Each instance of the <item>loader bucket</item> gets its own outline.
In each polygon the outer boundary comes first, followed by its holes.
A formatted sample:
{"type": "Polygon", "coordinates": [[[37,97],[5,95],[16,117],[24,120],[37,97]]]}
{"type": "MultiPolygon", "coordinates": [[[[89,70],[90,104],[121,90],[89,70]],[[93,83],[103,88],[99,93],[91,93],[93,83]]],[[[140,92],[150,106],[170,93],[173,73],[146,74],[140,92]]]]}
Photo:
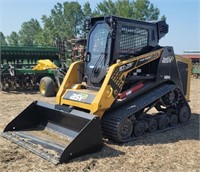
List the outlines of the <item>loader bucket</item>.
{"type": "Polygon", "coordinates": [[[31,151],[45,159],[50,161],[56,164],[66,162],[71,158],[90,153],[100,150],[103,145],[102,136],[100,125],[100,119],[95,116],[79,110],[71,109],[65,106],[58,105],[54,105],[42,102],[36,101],[31,104],[22,112],[6,126],[2,134],[2,136],[31,151]]]}

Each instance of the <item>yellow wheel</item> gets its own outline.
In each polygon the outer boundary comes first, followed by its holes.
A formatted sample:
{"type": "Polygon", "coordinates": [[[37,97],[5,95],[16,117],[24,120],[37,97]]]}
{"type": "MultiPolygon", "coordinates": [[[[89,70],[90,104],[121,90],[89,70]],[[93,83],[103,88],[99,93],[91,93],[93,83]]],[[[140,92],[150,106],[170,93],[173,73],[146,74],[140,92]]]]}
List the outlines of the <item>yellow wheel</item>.
{"type": "Polygon", "coordinates": [[[45,96],[46,97],[55,96],[55,85],[53,79],[49,77],[44,77],[40,80],[40,84],[39,88],[41,95],[45,96]]]}
{"type": "Polygon", "coordinates": [[[45,82],[41,82],[40,85],[40,93],[43,95],[45,95],[46,87],[45,82]]]}

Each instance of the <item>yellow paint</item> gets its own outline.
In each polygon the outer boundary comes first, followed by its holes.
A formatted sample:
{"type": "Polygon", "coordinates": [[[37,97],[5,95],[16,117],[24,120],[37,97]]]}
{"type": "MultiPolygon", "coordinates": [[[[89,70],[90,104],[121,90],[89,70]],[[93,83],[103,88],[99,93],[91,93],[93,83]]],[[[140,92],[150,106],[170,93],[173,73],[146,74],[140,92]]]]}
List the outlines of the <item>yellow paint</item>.
{"type": "Polygon", "coordinates": [[[157,54],[153,59],[149,60],[148,60],[144,63],[140,65],[137,65],[137,67],[131,67],[126,70],[122,71],[121,74],[116,80],[121,90],[124,83],[125,79],[124,79],[127,75],[128,73],[139,67],[159,58],[160,58],[163,49],[160,49],[137,57],[133,57],[128,60],[122,61],[118,60],[117,63],[114,64],[110,66],[102,85],[99,91],[90,90],[88,89],[83,89],[84,85],[82,82],[82,78],[81,78],[83,70],[83,62],[81,61],[72,63],[63,81],[58,93],[57,94],[56,99],[58,104],[64,105],[68,105],[81,108],[88,110],[92,113],[101,117],[102,117],[105,111],[109,108],[110,108],[113,103],[117,97],[118,93],[122,90],[117,91],[113,89],[109,83],[113,76],[114,72],[118,70],[120,66],[126,65],[132,63],[137,63],[138,60],[148,58],[155,54],[157,54]],[[64,96],[67,92],[68,91],[72,91],[76,93],[86,93],[95,95],[95,97],[91,104],[65,99],[64,100],[64,96]]]}
{"type": "Polygon", "coordinates": [[[84,65],[83,61],[79,61],[72,63],[69,68],[67,72],[66,76],[65,76],[63,81],[56,96],[56,103],[60,104],[61,102],[61,98],[64,94],[66,90],[71,88],[76,84],[80,84],[82,81],[82,76],[81,78],[83,71],[83,65],[84,65]]]}
{"type": "Polygon", "coordinates": [[[58,68],[52,61],[48,59],[43,59],[45,60],[38,60],[37,65],[33,67],[33,70],[43,70],[50,69],[54,69],[58,68]]]}

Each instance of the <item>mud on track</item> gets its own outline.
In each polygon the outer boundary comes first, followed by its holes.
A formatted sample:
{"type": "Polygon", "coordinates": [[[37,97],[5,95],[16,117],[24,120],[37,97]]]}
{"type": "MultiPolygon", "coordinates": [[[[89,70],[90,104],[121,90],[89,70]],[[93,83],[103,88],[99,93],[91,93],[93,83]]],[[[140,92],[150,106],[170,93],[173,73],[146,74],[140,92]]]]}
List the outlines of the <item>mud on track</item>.
{"type": "MultiPolygon", "coordinates": [[[[52,164],[23,148],[1,137],[0,138],[0,172],[9,171],[17,171],[21,172],[30,171],[40,172],[47,171],[100,171],[108,172],[113,171],[175,171],[200,171],[200,142],[199,138],[200,104],[200,79],[196,79],[192,78],[191,89],[191,100],[190,104],[192,111],[191,121],[188,125],[162,133],[145,136],[137,140],[122,145],[118,145],[108,141],[109,140],[104,140],[104,146],[102,151],[92,154],[80,157],[72,160],[66,164],[56,165],[52,164]]],[[[47,98],[43,97],[37,92],[27,92],[23,93],[13,92],[12,93],[0,92],[0,130],[1,132],[8,122],[9,122],[31,103],[33,101],[38,100],[53,103],[55,102],[55,98],[47,98]]]]}

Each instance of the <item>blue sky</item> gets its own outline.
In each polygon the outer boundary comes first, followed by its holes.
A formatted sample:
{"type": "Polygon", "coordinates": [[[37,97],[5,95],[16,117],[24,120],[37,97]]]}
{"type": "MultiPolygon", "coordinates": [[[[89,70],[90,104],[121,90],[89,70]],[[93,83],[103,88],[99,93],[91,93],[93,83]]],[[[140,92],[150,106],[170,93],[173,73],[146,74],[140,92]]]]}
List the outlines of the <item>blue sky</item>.
{"type": "MultiPolygon", "coordinates": [[[[167,18],[167,22],[169,26],[169,33],[165,37],[160,40],[160,45],[167,46],[173,46],[176,53],[181,54],[185,50],[200,50],[200,0],[150,0],[151,4],[152,3],[160,9],[160,14],[162,15],[164,14],[167,18]]],[[[42,15],[49,15],[51,10],[57,2],[63,3],[67,0],[0,0],[0,29],[5,35],[9,35],[13,31],[18,32],[22,23],[28,21],[32,18],[36,19],[40,21],[42,15]]],[[[99,1],[97,0],[88,0],[91,4],[91,8],[94,8],[99,1]]],[[[87,1],[87,0],[76,0],[82,5],[87,1]]]]}

